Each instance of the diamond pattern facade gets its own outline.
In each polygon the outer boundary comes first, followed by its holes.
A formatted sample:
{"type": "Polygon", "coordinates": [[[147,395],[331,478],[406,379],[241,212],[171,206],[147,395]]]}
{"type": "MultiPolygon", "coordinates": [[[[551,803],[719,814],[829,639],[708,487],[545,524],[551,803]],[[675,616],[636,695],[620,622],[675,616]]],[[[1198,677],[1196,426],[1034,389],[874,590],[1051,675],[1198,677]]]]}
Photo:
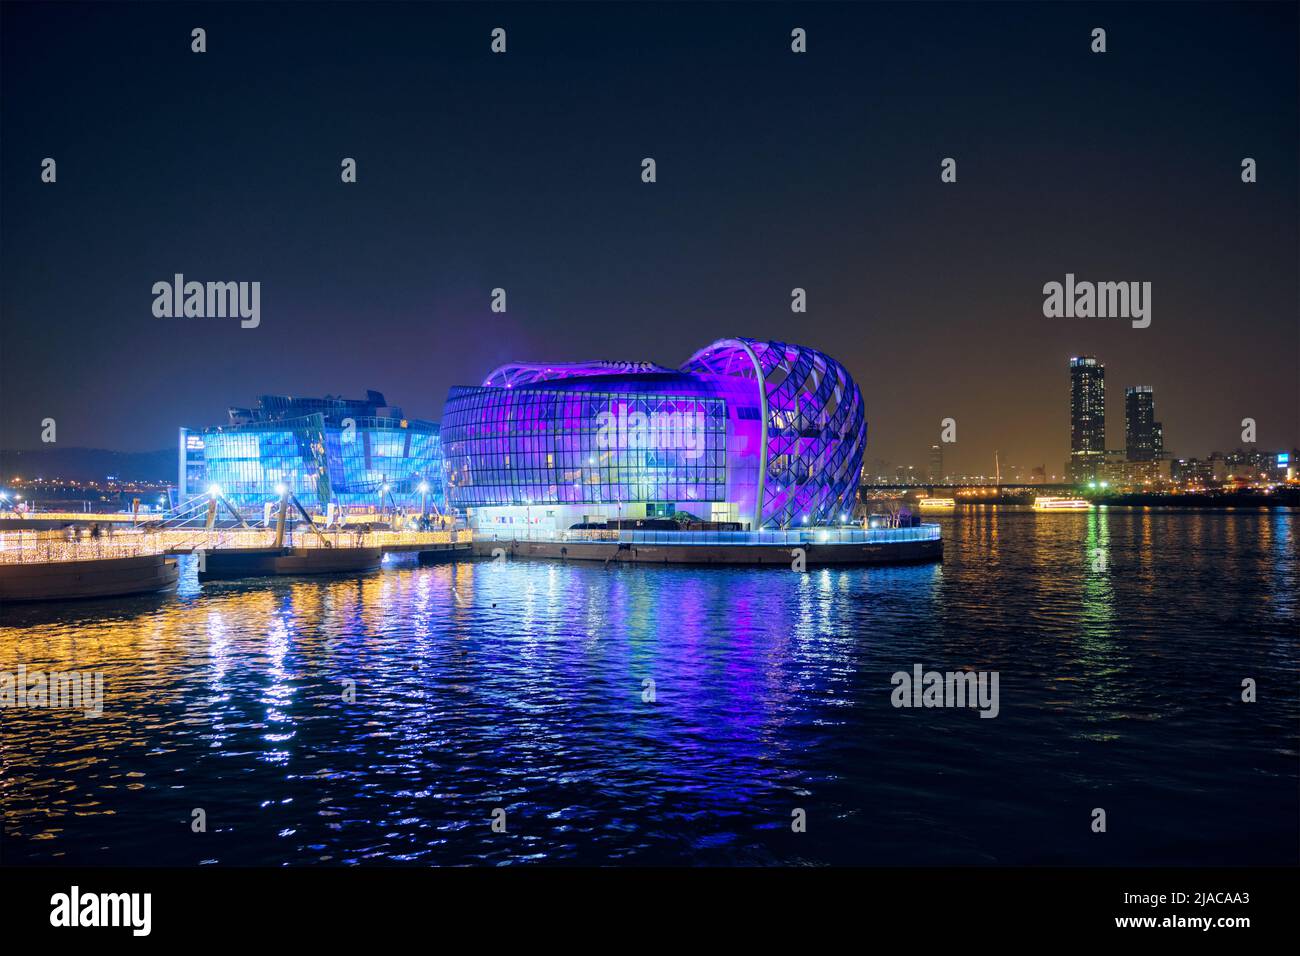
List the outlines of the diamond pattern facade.
{"type": "Polygon", "coordinates": [[[834,523],[853,510],[867,438],[865,410],[860,390],[842,365],[817,350],[784,342],[743,339],[722,339],[693,356],[684,368],[752,379],[763,400],[765,450],[761,488],[760,528],[787,528],[807,524],[834,523]]]}

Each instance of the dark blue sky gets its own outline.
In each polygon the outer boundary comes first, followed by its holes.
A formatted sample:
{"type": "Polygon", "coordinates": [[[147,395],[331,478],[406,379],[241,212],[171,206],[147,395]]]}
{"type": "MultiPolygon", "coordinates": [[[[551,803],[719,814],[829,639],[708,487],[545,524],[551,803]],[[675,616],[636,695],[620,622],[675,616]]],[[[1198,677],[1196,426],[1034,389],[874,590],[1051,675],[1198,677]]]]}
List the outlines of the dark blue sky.
{"type": "Polygon", "coordinates": [[[357,394],[376,387],[414,416],[438,418],[449,385],[473,383],[500,361],[610,358],[678,364],[711,339],[736,334],[804,342],[840,358],[863,387],[871,430],[867,457],[921,464],[944,416],[959,421],[950,470],[984,471],[997,447],[1005,461],[1059,470],[1068,450],[1068,356],[1094,352],[1107,363],[1111,447],[1123,446],[1123,386],[1153,384],[1169,450],[1193,455],[1238,445],[1241,418],[1256,417],[1263,447],[1300,444],[1300,289],[1297,285],[1297,7],[1293,4],[435,5],[431,4],[7,5],[3,6],[0,448],[38,447],[42,417],[56,418],[60,445],[145,450],[173,444],[176,426],[213,424],[260,392],[357,394]],[[191,279],[261,281],[262,325],[245,331],[235,320],[154,318],[151,286],[179,271],[191,279]],[[1065,276],[1153,283],[1152,324],[1042,317],[1042,287],[1065,276]],[[791,27],[808,29],[809,53],[789,52],[791,27]],[[958,184],[939,183],[939,160],[957,158],[958,184]],[[509,53],[489,53],[492,27],[508,29],[509,53]],[[1088,52],[1092,27],[1107,28],[1109,53],[1088,52]],[[808,289],[808,315],[789,312],[793,286],[808,289]],[[359,183],[339,182],[342,157],[359,160],[359,183]],[[508,289],[509,313],[489,312],[490,289],[508,289]],[[58,184],[38,181],[43,157],[58,159],[58,184]],[[192,27],[207,28],[209,53],[190,53],[192,27]],[[1243,156],[1259,161],[1259,183],[1240,183],[1243,156]],[[657,159],[658,183],[640,182],[642,157],[657,159]]]}

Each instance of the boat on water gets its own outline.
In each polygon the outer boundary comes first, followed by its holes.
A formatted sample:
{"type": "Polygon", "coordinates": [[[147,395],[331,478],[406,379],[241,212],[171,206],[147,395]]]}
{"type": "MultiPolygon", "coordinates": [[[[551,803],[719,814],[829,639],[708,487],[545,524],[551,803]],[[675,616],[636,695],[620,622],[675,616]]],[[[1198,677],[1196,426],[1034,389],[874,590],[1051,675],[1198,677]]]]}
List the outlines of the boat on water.
{"type": "Polygon", "coordinates": [[[1037,511],[1086,511],[1092,508],[1092,503],[1084,499],[1051,497],[1036,497],[1033,504],[1033,509],[1037,511]]]}
{"type": "Polygon", "coordinates": [[[956,506],[956,500],[953,498],[931,497],[922,497],[917,500],[918,507],[922,510],[927,511],[932,511],[953,510],[956,506]]]}

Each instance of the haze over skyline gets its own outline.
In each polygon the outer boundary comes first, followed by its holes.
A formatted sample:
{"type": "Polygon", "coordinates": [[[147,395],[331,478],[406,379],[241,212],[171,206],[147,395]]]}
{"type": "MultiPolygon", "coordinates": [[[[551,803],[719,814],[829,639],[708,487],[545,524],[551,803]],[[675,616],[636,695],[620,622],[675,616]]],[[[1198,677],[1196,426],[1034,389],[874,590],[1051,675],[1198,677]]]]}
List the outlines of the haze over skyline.
{"type": "Polygon", "coordinates": [[[1169,452],[1182,456],[1238,447],[1242,417],[1257,419],[1259,449],[1300,445],[1296,9],[1293,5],[1005,5],[1005,17],[963,5],[771,5],[739,15],[725,6],[324,6],[301,18],[293,5],[81,6],[4,7],[0,336],[0,448],[41,448],[41,420],[56,419],[59,445],[146,451],[173,445],[178,427],[215,424],[262,393],[359,395],[372,387],[415,417],[439,419],[448,386],[475,383],[501,362],[607,359],[678,365],[711,340],[734,334],[809,344],[841,360],[862,388],[870,425],[866,459],[923,465],[943,417],[957,418],[958,444],[945,447],[945,467],[958,474],[990,471],[993,457],[1059,474],[1068,453],[1069,357],[1091,353],[1106,364],[1108,445],[1123,447],[1123,388],[1151,384],[1169,452]],[[1151,282],[1152,325],[1136,330],[1124,319],[1045,319],[1042,287],[1071,273],[1086,280],[1151,282]],[[199,281],[260,281],[262,322],[154,317],[152,286],[178,273],[199,281]],[[790,53],[793,26],[808,30],[808,54],[790,53]],[[1108,52],[1088,51],[1093,26],[1107,28],[1108,52]],[[508,53],[492,55],[489,32],[508,29],[508,53]],[[192,27],[207,29],[208,53],[190,53],[192,27]],[[957,183],[940,183],[940,159],[957,159],[957,183]],[[358,182],[340,183],[342,158],[357,158],[358,182]],[[807,289],[808,313],[790,313],[793,287],[807,289]],[[40,182],[40,161],[58,159],[58,182],[40,182]],[[1258,161],[1258,183],[1241,182],[1242,157],[1258,161]],[[494,287],[508,290],[507,313],[489,311],[494,287]],[[658,182],[642,183],[640,161],[655,158],[658,182]]]}

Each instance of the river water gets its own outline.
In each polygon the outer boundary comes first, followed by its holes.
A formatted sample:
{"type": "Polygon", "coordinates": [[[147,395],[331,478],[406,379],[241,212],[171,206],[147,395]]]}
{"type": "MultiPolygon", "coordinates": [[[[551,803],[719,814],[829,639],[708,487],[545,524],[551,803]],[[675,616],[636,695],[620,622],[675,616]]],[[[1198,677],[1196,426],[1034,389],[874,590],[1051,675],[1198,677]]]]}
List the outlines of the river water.
{"type": "Polygon", "coordinates": [[[942,518],[947,550],[942,565],[794,571],[475,561],[421,567],[405,559],[364,575],[199,585],[188,557],[176,594],[52,606],[12,605],[0,611],[0,672],[75,671],[102,674],[102,715],[35,707],[0,710],[4,862],[102,864],[535,863],[826,864],[1294,864],[1299,837],[1298,512],[1123,509],[1055,514],[985,506],[942,518]],[[975,708],[895,708],[891,675],[922,669],[998,673],[998,716],[984,719],[975,708]],[[1256,701],[1243,703],[1243,680],[1254,681],[1256,701]]]}

